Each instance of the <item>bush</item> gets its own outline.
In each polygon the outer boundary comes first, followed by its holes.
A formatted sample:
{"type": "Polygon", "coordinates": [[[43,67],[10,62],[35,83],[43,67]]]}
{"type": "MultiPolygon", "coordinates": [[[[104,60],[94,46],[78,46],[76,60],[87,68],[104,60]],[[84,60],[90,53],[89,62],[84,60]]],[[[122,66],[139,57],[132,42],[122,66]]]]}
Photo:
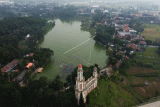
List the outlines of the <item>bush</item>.
{"type": "Polygon", "coordinates": [[[154,69],[152,65],[153,64],[147,63],[146,64],[140,61],[135,63],[140,67],[153,68],[154,69]]]}
{"type": "Polygon", "coordinates": [[[141,87],[146,85],[142,83],[143,84],[130,84],[131,87],[141,87]]]}
{"type": "Polygon", "coordinates": [[[141,73],[142,74],[135,74],[136,77],[147,77],[158,76],[160,74],[158,73],[149,73],[145,74],[141,73]]]}

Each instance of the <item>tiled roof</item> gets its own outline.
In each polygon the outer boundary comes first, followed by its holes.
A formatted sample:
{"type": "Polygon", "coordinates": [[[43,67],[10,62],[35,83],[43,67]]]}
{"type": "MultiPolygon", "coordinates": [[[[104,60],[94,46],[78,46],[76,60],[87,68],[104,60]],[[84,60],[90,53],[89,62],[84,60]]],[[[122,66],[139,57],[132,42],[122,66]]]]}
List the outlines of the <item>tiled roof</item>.
{"type": "Polygon", "coordinates": [[[135,44],[127,44],[127,47],[132,47],[130,48],[136,49],[137,48],[135,44]]]}
{"type": "Polygon", "coordinates": [[[9,63],[1,69],[1,72],[4,72],[2,73],[7,72],[10,70],[19,63],[19,61],[15,59],[16,60],[14,60],[10,63],[9,63]]]}
{"type": "Polygon", "coordinates": [[[11,68],[15,65],[13,65],[10,63],[5,66],[8,66],[10,68],[11,68]]]}
{"type": "Polygon", "coordinates": [[[26,68],[30,68],[33,64],[34,63],[28,63],[28,66],[27,64],[26,68]]]}
{"type": "Polygon", "coordinates": [[[144,41],[140,41],[140,44],[146,44],[146,42],[144,41]]]}
{"type": "Polygon", "coordinates": [[[12,61],[11,64],[14,65],[18,64],[18,59],[17,61],[16,59],[12,61]]]}

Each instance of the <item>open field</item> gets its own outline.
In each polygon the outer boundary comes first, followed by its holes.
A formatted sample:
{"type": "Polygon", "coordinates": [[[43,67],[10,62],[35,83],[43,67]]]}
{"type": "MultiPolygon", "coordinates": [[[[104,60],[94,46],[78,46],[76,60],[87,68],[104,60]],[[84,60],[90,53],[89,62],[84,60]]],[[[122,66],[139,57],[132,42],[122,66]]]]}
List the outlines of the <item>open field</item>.
{"type": "MultiPolygon", "coordinates": [[[[124,79],[127,83],[127,85],[124,81],[123,84],[123,85],[127,86],[129,83],[129,86],[131,86],[133,90],[134,91],[139,94],[139,95],[145,99],[150,98],[156,96],[156,94],[160,93],[160,78],[159,76],[145,77],[127,76],[129,77],[124,79]]],[[[141,74],[151,73],[155,73],[156,72],[155,70],[151,68],[139,67],[133,67],[135,66],[132,67],[129,69],[128,70],[129,73],[133,75],[141,72],[141,74]],[[137,71],[135,70],[138,69],[137,71]]],[[[128,87],[127,88],[128,90],[128,87]]]]}
{"type": "Polygon", "coordinates": [[[90,103],[89,106],[97,106],[104,107],[108,106],[115,107],[128,107],[133,106],[139,104],[138,100],[131,95],[131,94],[124,90],[116,84],[114,82],[107,80],[108,81],[104,80],[99,80],[98,83],[98,87],[92,91],[89,95],[89,99],[90,103]]]}
{"type": "Polygon", "coordinates": [[[140,77],[130,76],[127,78],[123,78],[125,79],[123,80],[127,82],[123,82],[122,83],[121,85],[127,89],[131,91],[130,92],[134,93],[135,95],[143,101],[144,99],[151,98],[159,94],[160,96],[160,78],[158,77],[140,77]]]}
{"type": "Polygon", "coordinates": [[[128,71],[128,74],[132,75],[136,74],[140,74],[145,73],[143,74],[150,73],[157,73],[157,71],[152,68],[148,68],[135,66],[130,67],[127,71],[128,71]]]}
{"type": "MultiPolygon", "coordinates": [[[[135,91],[139,94],[144,98],[149,98],[153,97],[158,93],[160,93],[160,84],[157,82],[153,82],[155,81],[151,82],[147,85],[140,87],[135,87],[133,88],[134,90],[135,91]]],[[[159,78],[159,80],[160,80],[160,79],[159,78]]]]}
{"type": "Polygon", "coordinates": [[[145,52],[136,52],[136,61],[141,62],[145,64],[148,64],[153,66],[155,68],[153,69],[160,70],[160,57],[157,53],[156,51],[159,50],[157,48],[145,47],[145,52]]]}
{"type": "Polygon", "coordinates": [[[146,76],[143,74],[153,74],[158,72],[159,71],[152,69],[154,68],[150,68],[135,66],[130,67],[128,70],[127,69],[129,76],[127,77],[123,76],[124,80],[124,81],[120,84],[124,87],[129,90],[133,93],[139,98],[143,101],[149,98],[155,97],[156,95],[160,95],[160,79],[159,75],[153,76],[146,76]],[[135,74],[142,74],[142,76],[140,76],[140,77],[135,74]],[[141,97],[138,96],[140,95],[141,97]]]}
{"type": "Polygon", "coordinates": [[[143,25],[144,27],[144,32],[140,34],[143,34],[141,35],[145,37],[145,40],[150,40],[155,41],[155,39],[160,39],[160,26],[156,25],[143,24],[145,25],[143,25]]]}

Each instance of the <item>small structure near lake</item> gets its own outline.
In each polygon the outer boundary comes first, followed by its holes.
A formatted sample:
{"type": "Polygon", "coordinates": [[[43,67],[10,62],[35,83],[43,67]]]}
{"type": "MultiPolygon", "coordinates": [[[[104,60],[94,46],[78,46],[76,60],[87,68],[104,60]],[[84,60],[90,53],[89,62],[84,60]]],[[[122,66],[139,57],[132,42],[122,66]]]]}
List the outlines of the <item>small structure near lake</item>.
{"type": "Polygon", "coordinates": [[[35,72],[42,73],[43,68],[41,67],[35,70],[37,71],[35,72]]]}
{"type": "Polygon", "coordinates": [[[33,67],[33,63],[27,63],[29,64],[25,67],[29,69],[32,65],[33,67]]]}

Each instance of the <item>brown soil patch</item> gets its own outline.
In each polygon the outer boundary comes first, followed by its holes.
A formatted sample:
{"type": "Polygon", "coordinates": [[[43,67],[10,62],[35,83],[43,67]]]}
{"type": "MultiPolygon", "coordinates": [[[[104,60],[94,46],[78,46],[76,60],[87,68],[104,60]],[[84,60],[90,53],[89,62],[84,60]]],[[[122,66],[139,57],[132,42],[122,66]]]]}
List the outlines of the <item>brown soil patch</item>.
{"type": "Polygon", "coordinates": [[[159,77],[155,77],[155,80],[153,80],[157,83],[160,83],[160,78],[159,77]]]}
{"type": "Polygon", "coordinates": [[[154,34],[159,32],[151,30],[149,29],[147,29],[143,32],[145,33],[154,34]]]}
{"type": "Polygon", "coordinates": [[[137,77],[133,79],[133,83],[136,84],[143,84],[145,82],[143,78],[139,77],[137,77]]]}
{"type": "Polygon", "coordinates": [[[149,96],[150,97],[154,97],[156,95],[156,91],[158,91],[160,94],[160,84],[155,83],[157,82],[153,82],[151,83],[149,84],[151,85],[147,85],[142,87],[135,87],[133,88],[134,90],[135,91],[143,97],[146,98],[149,96]]]}
{"type": "Polygon", "coordinates": [[[122,76],[124,80],[122,82],[124,85],[128,84],[128,79],[124,76],[122,76]]]}
{"type": "Polygon", "coordinates": [[[137,74],[146,73],[144,74],[149,73],[157,73],[157,71],[152,68],[148,68],[135,66],[130,67],[128,70],[127,70],[129,74],[137,74]]]}
{"type": "Polygon", "coordinates": [[[147,98],[148,95],[147,94],[145,90],[141,87],[135,87],[133,88],[134,90],[135,91],[140,95],[145,98],[147,98]]]}

